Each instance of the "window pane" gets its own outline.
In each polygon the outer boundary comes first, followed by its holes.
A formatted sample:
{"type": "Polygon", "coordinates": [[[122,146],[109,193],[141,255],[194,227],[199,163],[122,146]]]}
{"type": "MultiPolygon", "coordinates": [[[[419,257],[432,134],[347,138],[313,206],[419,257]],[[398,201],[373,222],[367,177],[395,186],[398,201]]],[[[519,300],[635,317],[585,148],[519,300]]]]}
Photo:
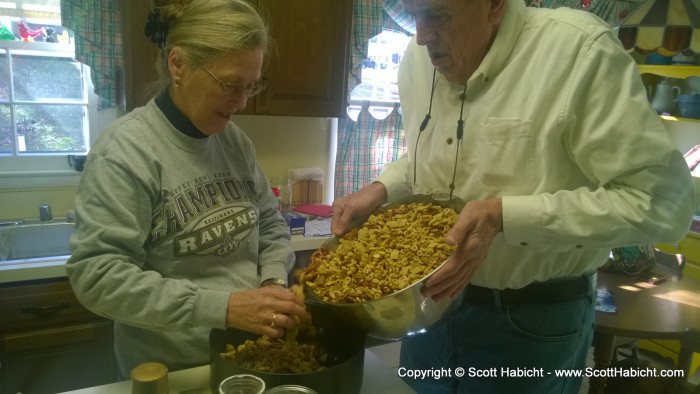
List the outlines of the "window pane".
{"type": "Polygon", "coordinates": [[[0,101],[10,101],[10,72],[6,49],[0,49],[0,101]]]}
{"type": "Polygon", "coordinates": [[[411,37],[399,32],[384,29],[383,32],[370,39],[368,45],[368,57],[361,62],[361,83],[352,90],[350,100],[371,100],[399,102],[397,83],[398,66],[411,37]]]}
{"type": "Polygon", "coordinates": [[[83,83],[80,63],[68,58],[27,56],[19,55],[13,55],[12,60],[14,79],[14,99],[20,101],[38,101],[46,99],[83,101],[83,83]]]}
{"type": "Polygon", "coordinates": [[[16,125],[20,152],[86,152],[85,134],[83,124],[86,118],[86,106],[53,105],[16,105],[16,125]]]}
{"type": "Polygon", "coordinates": [[[0,105],[0,153],[12,153],[13,151],[14,140],[11,120],[10,109],[10,105],[0,105]]]}

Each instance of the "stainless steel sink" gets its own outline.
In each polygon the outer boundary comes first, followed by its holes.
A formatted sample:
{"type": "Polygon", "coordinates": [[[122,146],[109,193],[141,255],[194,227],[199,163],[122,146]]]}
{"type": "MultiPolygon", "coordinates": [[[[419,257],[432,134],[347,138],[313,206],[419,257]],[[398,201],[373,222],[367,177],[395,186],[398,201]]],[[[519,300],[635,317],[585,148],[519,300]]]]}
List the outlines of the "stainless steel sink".
{"type": "Polygon", "coordinates": [[[69,238],[75,228],[75,223],[69,222],[64,218],[57,218],[49,222],[42,222],[38,220],[26,220],[0,226],[0,264],[5,261],[54,256],[70,255],[69,238]]]}

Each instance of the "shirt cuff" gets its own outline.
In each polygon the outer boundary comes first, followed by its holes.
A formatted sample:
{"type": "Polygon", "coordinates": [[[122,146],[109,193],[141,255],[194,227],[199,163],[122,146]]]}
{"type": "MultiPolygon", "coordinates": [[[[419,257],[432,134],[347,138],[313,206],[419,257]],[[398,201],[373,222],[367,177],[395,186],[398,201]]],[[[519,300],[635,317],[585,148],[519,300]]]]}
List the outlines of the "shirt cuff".
{"type": "Polygon", "coordinates": [[[230,292],[217,290],[203,289],[200,288],[197,292],[195,300],[194,311],[194,326],[201,326],[222,329],[226,329],[226,321],[230,292]]]}
{"type": "Polygon", "coordinates": [[[543,219],[544,215],[541,203],[541,199],[529,196],[502,196],[503,229],[504,240],[511,246],[518,246],[530,248],[537,250],[543,249],[543,219]]]}
{"type": "Polygon", "coordinates": [[[387,194],[387,203],[389,203],[412,196],[412,191],[405,185],[405,177],[391,169],[387,169],[375,179],[375,182],[381,183],[385,186],[387,194]]]}

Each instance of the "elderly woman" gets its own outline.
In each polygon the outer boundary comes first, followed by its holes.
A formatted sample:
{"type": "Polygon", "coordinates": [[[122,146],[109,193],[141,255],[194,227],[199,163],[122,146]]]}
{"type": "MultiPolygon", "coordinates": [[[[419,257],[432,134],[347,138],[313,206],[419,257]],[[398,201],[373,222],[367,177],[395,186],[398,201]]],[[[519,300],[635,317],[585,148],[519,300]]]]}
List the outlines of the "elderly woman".
{"type": "Polygon", "coordinates": [[[261,69],[268,42],[266,26],[254,9],[241,0],[165,0],[150,14],[146,32],[161,49],[159,92],[150,102],[113,122],[90,151],[76,197],[77,230],[71,240],[72,255],[67,265],[68,276],[80,301],[92,311],[115,321],[115,350],[122,375],[128,376],[133,367],[148,360],[165,363],[171,371],[208,363],[208,334],[211,328],[232,327],[272,337],[282,337],[285,328],[295,328],[294,316],[305,317],[303,302],[283,287],[295,257],[289,247],[290,235],[262,171],[256,161],[254,148],[241,129],[229,120],[232,115],[246,107],[246,101],[265,87],[261,69]]]}

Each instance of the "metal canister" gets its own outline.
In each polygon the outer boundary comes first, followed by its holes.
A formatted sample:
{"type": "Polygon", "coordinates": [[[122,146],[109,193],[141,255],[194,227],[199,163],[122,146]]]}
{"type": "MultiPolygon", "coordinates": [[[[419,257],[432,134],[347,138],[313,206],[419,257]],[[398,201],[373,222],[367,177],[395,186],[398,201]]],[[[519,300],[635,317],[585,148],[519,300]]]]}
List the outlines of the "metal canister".
{"type": "Polygon", "coordinates": [[[168,370],[164,364],[156,362],[148,362],[139,365],[131,370],[131,375],[132,387],[131,394],[165,394],[169,393],[168,370]]]}
{"type": "Polygon", "coordinates": [[[295,385],[283,385],[277,386],[272,388],[265,392],[265,394],[319,394],[314,390],[305,386],[295,385]]]}

